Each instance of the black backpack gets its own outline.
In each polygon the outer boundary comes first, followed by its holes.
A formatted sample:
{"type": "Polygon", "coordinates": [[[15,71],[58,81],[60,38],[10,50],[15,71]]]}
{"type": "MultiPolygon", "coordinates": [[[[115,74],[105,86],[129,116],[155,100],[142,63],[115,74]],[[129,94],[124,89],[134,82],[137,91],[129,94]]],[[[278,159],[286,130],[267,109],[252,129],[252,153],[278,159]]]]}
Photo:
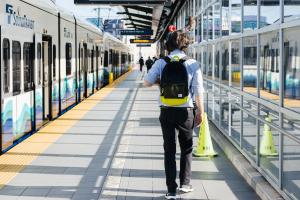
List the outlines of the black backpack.
{"type": "Polygon", "coordinates": [[[188,99],[189,92],[188,79],[188,73],[186,68],[184,64],[188,59],[188,57],[185,57],[177,61],[172,61],[169,57],[165,57],[164,59],[167,63],[164,68],[161,75],[160,88],[160,93],[161,101],[164,105],[171,106],[179,106],[184,104],[187,103],[188,99]]]}

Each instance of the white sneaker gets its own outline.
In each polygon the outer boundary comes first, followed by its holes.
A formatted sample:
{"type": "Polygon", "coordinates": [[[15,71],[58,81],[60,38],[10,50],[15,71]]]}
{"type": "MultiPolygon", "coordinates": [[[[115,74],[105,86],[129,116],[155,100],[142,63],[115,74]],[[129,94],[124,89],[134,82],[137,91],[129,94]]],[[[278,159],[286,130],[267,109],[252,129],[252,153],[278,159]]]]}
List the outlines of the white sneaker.
{"type": "Polygon", "coordinates": [[[184,193],[188,193],[194,191],[193,187],[191,186],[193,185],[182,185],[179,187],[179,191],[184,193]]]}
{"type": "Polygon", "coordinates": [[[167,193],[165,196],[166,199],[171,200],[176,200],[176,193],[167,193]]]}

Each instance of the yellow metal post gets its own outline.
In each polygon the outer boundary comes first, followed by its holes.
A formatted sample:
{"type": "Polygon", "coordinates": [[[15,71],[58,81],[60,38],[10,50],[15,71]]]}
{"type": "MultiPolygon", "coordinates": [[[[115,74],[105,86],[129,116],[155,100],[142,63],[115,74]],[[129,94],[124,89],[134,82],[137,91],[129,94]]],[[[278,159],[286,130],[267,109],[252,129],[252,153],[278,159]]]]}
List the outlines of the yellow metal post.
{"type": "Polygon", "coordinates": [[[109,84],[112,84],[114,80],[114,77],[112,72],[110,72],[109,77],[109,84]]]}

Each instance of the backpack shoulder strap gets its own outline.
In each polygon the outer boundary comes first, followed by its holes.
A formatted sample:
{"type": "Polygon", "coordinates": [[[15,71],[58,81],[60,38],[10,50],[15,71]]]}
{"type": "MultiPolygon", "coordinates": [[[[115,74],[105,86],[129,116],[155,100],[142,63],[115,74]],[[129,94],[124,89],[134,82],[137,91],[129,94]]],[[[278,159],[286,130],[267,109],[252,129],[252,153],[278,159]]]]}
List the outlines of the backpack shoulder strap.
{"type": "Polygon", "coordinates": [[[183,64],[184,63],[188,60],[191,59],[187,56],[186,56],[182,58],[178,61],[183,64]]]}
{"type": "Polygon", "coordinates": [[[171,59],[167,56],[163,58],[167,64],[171,62],[171,59]]]}

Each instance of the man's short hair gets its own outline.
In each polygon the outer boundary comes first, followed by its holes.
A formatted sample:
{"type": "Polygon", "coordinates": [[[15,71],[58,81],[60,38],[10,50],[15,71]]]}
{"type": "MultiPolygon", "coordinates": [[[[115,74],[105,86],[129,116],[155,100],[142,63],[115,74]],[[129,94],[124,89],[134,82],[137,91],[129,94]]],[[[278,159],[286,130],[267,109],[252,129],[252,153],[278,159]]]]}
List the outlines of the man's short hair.
{"type": "Polygon", "coordinates": [[[191,41],[187,33],[181,30],[179,30],[172,33],[169,33],[168,38],[167,36],[166,47],[167,51],[170,52],[174,51],[175,49],[179,49],[183,51],[186,51],[188,47],[191,43],[191,41]]]}

